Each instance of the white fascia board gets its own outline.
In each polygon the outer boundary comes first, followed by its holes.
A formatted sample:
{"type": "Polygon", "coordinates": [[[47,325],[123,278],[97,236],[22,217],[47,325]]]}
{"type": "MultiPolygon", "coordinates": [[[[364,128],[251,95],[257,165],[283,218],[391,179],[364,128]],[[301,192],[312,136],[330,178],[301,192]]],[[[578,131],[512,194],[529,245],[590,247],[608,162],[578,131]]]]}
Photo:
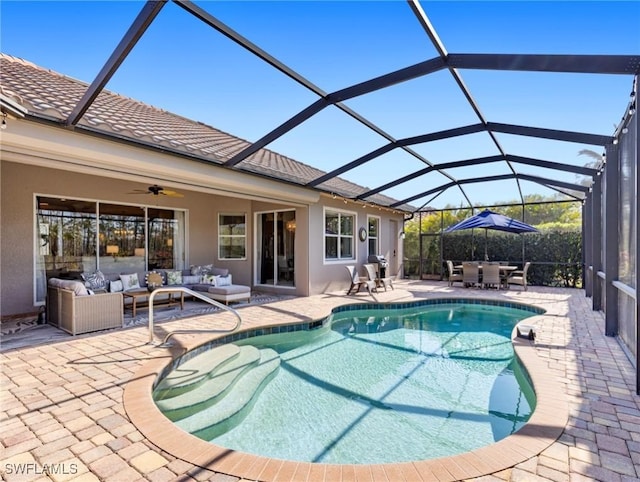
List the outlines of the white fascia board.
{"type": "Polygon", "coordinates": [[[79,133],[68,130],[22,120],[14,120],[9,129],[2,131],[0,155],[2,160],[113,178],[142,182],[162,182],[166,186],[243,198],[304,204],[318,203],[321,193],[310,189],[259,177],[199,161],[154,151],[79,133]]]}

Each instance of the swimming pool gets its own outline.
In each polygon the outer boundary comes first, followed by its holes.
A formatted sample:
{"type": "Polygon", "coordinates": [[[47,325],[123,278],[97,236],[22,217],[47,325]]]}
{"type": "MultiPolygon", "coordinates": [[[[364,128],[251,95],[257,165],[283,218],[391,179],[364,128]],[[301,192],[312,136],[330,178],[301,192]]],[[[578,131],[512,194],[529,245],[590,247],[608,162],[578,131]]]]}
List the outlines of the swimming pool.
{"type": "MultiPolygon", "coordinates": [[[[339,310],[324,322],[308,324],[307,330],[296,330],[297,326],[287,327],[285,333],[262,334],[230,340],[237,349],[250,351],[253,365],[269,372],[243,390],[241,381],[250,371],[242,362],[234,366],[227,360],[226,367],[204,377],[215,393],[213,403],[194,403],[204,409],[195,414],[192,408],[177,408],[176,399],[190,400],[183,383],[179,398],[161,382],[155,386],[157,403],[182,428],[223,447],[280,459],[333,463],[380,463],[427,459],[466,452],[501,439],[519,429],[527,420],[535,404],[535,398],[525,373],[514,359],[510,335],[517,321],[541,312],[524,306],[440,300],[444,302],[362,307],[339,310]],[[227,390],[227,385],[215,387],[215,381],[226,377],[241,380],[227,390]],[[240,400],[241,408],[235,411],[225,408],[234,398],[240,400]],[[264,359],[259,357],[259,350],[268,354],[264,359]],[[213,424],[209,421],[212,414],[217,418],[213,424]]],[[[207,348],[189,359],[192,367],[200,356],[213,354],[207,348]]],[[[177,367],[194,377],[185,363],[177,367]]],[[[186,385],[203,384],[192,377],[186,385]]],[[[225,344],[227,352],[236,350],[225,344]]]]}

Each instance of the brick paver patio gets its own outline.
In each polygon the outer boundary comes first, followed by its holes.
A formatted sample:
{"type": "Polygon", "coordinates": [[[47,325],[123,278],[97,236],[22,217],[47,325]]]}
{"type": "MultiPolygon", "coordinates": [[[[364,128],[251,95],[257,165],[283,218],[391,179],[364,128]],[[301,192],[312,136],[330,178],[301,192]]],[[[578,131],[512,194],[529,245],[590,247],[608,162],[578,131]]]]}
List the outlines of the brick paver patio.
{"type": "MultiPolygon", "coordinates": [[[[241,479],[200,468],[159,449],[144,437],[127,415],[123,399],[124,387],[145,365],[159,358],[170,360],[169,349],[147,344],[149,334],[145,326],[67,338],[46,344],[16,349],[0,353],[2,367],[0,405],[0,470],[3,480],[79,480],[131,481],[206,480],[229,482],[241,479]]],[[[616,340],[603,335],[604,322],[602,314],[591,310],[591,302],[581,290],[530,287],[526,293],[515,288],[498,293],[472,289],[450,288],[444,282],[395,281],[396,290],[375,295],[380,302],[439,296],[496,297],[534,304],[548,310],[545,315],[536,318],[538,333],[535,344],[538,355],[561,382],[569,401],[569,421],[559,439],[536,456],[520,464],[475,480],[552,481],[631,481],[640,479],[640,397],[635,395],[635,370],[616,340]]],[[[321,319],[335,306],[348,302],[371,301],[366,293],[347,297],[341,292],[242,308],[243,327],[321,319]]],[[[229,325],[234,321],[229,314],[218,313],[156,325],[156,340],[167,331],[229,325]]],[[[379,466],[371,466],[367,471],[369,480],[394,481],[430,480],[425,474],[416,473],[411,476],[386,472],[379,466]]],[[[275,474],[283,479],[316,481],[340,479],[340,465],[334,472],[310,470],[303,474],[275,474]]],[[[205,335],[176,335],[173,352],[205,335]]]]}

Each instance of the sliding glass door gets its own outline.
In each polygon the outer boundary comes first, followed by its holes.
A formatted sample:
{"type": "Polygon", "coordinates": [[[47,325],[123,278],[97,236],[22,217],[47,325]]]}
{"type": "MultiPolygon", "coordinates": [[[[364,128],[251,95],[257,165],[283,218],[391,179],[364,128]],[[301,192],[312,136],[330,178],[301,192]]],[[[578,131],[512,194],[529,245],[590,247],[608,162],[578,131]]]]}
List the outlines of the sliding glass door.
{"type": "Polygon", "coordinates": [[[295,287],[295,259],[294,252],[296,223],[294,210],[257,213],[256,222],[256,234],[257,238],[256,249],[257,270],[256,275],[256,284],[295,287]]]}
{"type": "Polygon", "coordinates": [[[185,211],[142,206],[37,196],[36,201],[36,228],[35,265],[36,303],[44,301],[47,280],[52,277],[79,279],[83,273],[91,273],[99,270],[105,273],[128,273],[156,269],[183,269],[185,262],[185,211]]]}

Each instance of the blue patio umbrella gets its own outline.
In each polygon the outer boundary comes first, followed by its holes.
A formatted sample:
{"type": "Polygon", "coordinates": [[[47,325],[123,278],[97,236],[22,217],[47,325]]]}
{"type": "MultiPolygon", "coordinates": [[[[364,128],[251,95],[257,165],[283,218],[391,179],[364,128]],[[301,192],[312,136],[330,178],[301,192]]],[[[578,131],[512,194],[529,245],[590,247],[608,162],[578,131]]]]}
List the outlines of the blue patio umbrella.
{"type": "Polygon", "coordinates": [[[495,212],[486,209],[480,213],[472,216],[461,221],[456,224],[445,229],[445,233],[461,230],[480,228],[485,228],[485,260],[488,260],[487,249],[487,234],[489,229],[512,233],[520,234],[530,232],[539,232],[536,228],[523,222],[495,212]]]}

